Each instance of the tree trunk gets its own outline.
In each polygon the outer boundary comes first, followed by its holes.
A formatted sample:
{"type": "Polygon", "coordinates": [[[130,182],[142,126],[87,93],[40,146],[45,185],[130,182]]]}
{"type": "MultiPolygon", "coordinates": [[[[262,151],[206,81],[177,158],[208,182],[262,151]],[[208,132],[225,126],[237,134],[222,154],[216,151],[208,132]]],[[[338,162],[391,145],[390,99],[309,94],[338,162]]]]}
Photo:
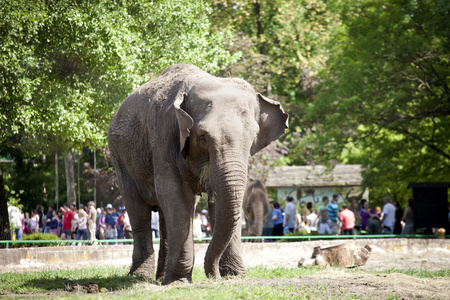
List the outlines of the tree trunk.
{"type": "Polygon", "coordinates": [[[59,180],[58,173],[59,175],[58,168],[58,163],[59,155],[57,151],[55,153],[55,202],[58,210],[59,208],[59,180]]]}
{"type": "Polygon", "coordinates": [[[368,259],[372,249],[368,244],[362,248],[357,248],[353,242],[348,242],[343,244],[321,248],[322,247],[315,247],[311,258],[309,259],[302,258],[297,265],[300,267],[310,267],[314,265],[323,266],[335,266],[345,268],[349,268],[357,266],[363,266],[368,259]]]}
{"type": "Polygon", "coordinates": [[[76,205],[76,201],[75,182],[73,159],[72,152],[73,151],[69,150],[67,155],[66,155],[64,160],[65,164],[66,177],[67,193],[67,203],[72,204],[76,205]]]}
{"type": "MultiPolygon", "coordinates": [[[[0,240],[10,240],[11,238],[9,219],[7,205],[7,201],[6,192],[4,187],[3,176],[1,168],[1,162],[0,164],[0,240]]],[[[0,244],[0,248],[6,248],[5,244],[0,244]]]]}

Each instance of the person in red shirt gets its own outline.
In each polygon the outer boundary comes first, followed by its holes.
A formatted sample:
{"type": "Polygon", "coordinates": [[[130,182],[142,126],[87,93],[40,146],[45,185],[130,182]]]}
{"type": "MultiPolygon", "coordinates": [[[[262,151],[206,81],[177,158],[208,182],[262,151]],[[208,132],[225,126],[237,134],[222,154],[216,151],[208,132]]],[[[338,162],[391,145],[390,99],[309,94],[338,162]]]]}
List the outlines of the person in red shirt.
{"type": "Polygon", "coordinates": [[[63,225],[61,237],[63,240],[66,239],[70,240],[72,235],[72,221],[74,218],[74,214],[72,210],[71,211],[70,206],[67,202],[64,206],[65,211],[63,217],[63,225]]]}
{"type": "Polygon", "coordinates": [[[341,234],[344,235],[353,235],[354,233],[355,219],[355,215],[353,211],[349,210],[347,205],[343,203],[342,207],[343,209],[340,213],[340,218],[342,222],[341,234]]]}

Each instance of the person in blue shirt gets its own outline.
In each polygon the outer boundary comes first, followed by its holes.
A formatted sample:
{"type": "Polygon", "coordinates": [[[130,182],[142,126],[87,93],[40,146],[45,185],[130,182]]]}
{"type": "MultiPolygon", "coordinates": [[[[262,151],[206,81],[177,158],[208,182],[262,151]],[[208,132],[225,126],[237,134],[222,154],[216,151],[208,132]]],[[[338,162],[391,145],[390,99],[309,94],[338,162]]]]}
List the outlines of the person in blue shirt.
{"type": "Polygon", "coordinates": [[[337,235],[339,231],[339,220],[340,222],[339,208],[337,204],[339,198],[339,194],[333,194],[333,197],[332,202],[329,203],[327,211],[328,211],[328,223],[330,228],[333,235],[337,235]]]}
{"type": "Polygon", "coordinates": [[[280,206],[278,202],[274,202],[273,205],[274,209],[272,213],[272,223],[273,225],[272,236],[283,236],[283,217],[282,213],[280,209],[280,206]]]}
{"type": "Polygon", "coordinates": [[[105,217],[105,222],[106,226],[111,225],[111,228],[114,232],[114,239],[118,238],[117,237],[116,224],[117,226],[118,217],[115,212],[114,214],[113,212],[113,208],[111,204],[108,204],[106,207],[106,211],[107,213],[105,217]]]}

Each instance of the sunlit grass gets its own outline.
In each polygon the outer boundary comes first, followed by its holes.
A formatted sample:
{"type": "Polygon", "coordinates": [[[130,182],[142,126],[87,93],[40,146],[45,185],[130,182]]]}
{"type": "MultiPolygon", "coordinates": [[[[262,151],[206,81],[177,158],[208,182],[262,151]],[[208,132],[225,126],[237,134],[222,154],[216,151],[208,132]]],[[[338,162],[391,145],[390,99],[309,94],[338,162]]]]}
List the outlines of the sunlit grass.
{"type": "MultiPolygon", "coordinates": [[[[128,268],[124,267],[100,266],[77,269],[49,270],[36,272],[10,273],[0,274],[0,295],[8,295],[33,294],[38,297],[50,297],[87,298],[110,297],[122,299],[241,299],[326,299],[330,298],[349,299],[359,299],[355,295],[345,289],[329,287],[323,284],[311,285],[296,284],[288,280],[282,282],[275,280],[283,278],[297,278],[306,277],[321,272],[327,272],[328,269],[316,267],[310,268],[271,268],[260,266],[248,267],[245,282],[238,277],[231,279],[207,279],[203,268],[193,268],[193,284],[172,285],[163,287],[142,278],[131,277],[127,276],[128,268]],[[81,284],[96,283],[100,289],[107,289],[108,293],[100,294],[85,294],[67,293],[65,284],[68,280],[81,284]],[[258,284],[263,280],[264,284],[258,284]]],[[[450,277],[450,269],[444,269],[436,271],[408,268],[410,269],[389,269],[384,271],[366,270],[366,272],[383,274],[400,273],[421,278],[444,277],[450,277]]],[[[332,268],[345,272],[361,272],[357,269],[348,269],[332,268]]],[[[391,299],[397,299],[401,298],[394,294],[387,297],[391,299]]]]}

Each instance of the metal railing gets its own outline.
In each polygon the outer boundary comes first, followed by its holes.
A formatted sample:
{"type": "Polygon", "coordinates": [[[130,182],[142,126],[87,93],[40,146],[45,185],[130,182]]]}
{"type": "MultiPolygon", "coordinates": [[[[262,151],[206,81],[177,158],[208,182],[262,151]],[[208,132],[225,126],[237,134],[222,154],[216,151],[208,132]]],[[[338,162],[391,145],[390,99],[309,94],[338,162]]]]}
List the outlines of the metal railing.
{"type": "MultiPolygon", "coordinates": [[[[429,235],[415,234],[407,235],[385,234],[380,235],[311,235],[297,236],[293,235],[281,236],[244,236],[240,238],[244,241],[255,240],[263,243],[273,241],[299,241],[306,240],[304,241],[319,240],[336,240],[349,239],[353,240],[358,239],[370,239],[374,238],[378,239],[383,238],[415,238],[438,239],[449,239],[450,235],[429,235]]],[[[0,244],[6,244],[6,249],[15,244],[50,244],[43,246],[58,246],[86,244],[93,245],[91,244],[102,245],[110,245],[119,243],[122,244],[132,244],[134,239],[108,239],[106,240],[14,240],[0,241],[0,244]]],[[[211,240],[211,237],[206,237],[202,238],[194,238],[194,242],[207,242],[211,240]]],[[[159,238],[154,238],[152,242],[159,244],[160,240],[159,238]]]]}

